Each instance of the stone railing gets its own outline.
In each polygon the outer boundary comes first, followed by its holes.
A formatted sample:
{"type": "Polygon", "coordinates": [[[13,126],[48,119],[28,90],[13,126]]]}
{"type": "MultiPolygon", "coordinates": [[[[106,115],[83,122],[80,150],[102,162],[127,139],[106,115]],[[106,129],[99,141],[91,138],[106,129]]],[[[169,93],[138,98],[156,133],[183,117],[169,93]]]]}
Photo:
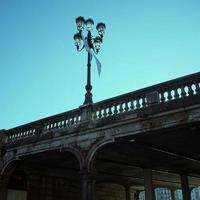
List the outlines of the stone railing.
{"type": "Polygon", "coordinates": [[[93,105],[93,119],[100,119],[111,116],[130,111],[137,110],[150,106],[157,103],[167,103],[167,102],[185,98],[200,94],[200,73],[197,73],[190,75],[162,83],[132,92],[122,95],[109,99],[99,102],[93,105]]]}
{"type": "Polygon", "coordinates": [[[14,128],[4,131],[4,135],[5,137],[4,142],[8,143],[11,142],[21,139],[29,137],[32,137],[39,134],[45,134],[49,132],[53,131],[57,129],[68,128],[77,125],[81,120],[81,113],[79,109],[75,109],[77,110],[72,110],[68,112],[63,113],[46,118],[30,123],[14,128]]]}
{"type": "Polygon", "coordinates": [[[113,117],[120,114],[126,114],[127,112],[140,110],[153,105],[166,103],[179,100],[190,97],[200,95],[200,73],[193,74],[176,79],[152,86],[139,90],[122,95],[112,98],[87,106],[83,106],[78,109],[63,113],[43,119],[24,125],[4,131],[4,143],[10,143],[29,137],[33,137],[39,134],[46,134],[54,131],[60,129],[64,129],[66,130],[76,126],[85,121],[90,120],[98,120],[109,117],[113,117]]]}

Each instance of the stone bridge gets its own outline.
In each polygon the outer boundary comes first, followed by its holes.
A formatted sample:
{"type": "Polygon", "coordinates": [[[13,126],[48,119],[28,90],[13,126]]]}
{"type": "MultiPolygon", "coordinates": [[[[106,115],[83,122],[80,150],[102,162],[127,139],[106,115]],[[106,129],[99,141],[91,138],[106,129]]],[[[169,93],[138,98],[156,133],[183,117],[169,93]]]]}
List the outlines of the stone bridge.
{"type": "MultiPolygon", "coordinates": [[[[17,199],[16,195],[20,193],[21,199],[34,200],[62,200],[67,199],[96,200],[129,200],[138,199],[138,193],[145,190],[145,199],[150,200],[155,199],[154,188],[167,188],[171,190],[182,189],[184,200],[190,200],[190,190],[200,185],[200,85],[200,72],[179,78],[92,104],[81,106],[77,109],[46,118],[7,130],[0,130],[0,167],[1,171],[0,184],[0,200],[17,199]]],[[[175,199],[173,194],[170,199],[175,199]]]]}

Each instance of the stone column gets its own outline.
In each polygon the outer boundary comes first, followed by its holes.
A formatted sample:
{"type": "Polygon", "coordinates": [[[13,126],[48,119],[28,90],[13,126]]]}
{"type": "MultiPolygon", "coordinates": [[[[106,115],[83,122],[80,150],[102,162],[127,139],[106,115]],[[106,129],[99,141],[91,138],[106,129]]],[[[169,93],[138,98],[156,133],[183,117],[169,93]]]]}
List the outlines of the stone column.
{"type": "Polygon", "coordinates": [[[148,200],[155,200],[155,194],[153,186],[152,177],[152,171],[149,169],[144,169],[144,178],[145,194],[145,199],[148,200]]]}
{"type": "Polygon", "coordinates": [[[131,200],[131,196],[130,187],[129,186],[125,186],[126,200],[131,200]]]}
{"type": "Polygon", "coordinates": [[[191,200],[191,196],[188,182],[188,177],[185,175],[181,175],[181,184],[182,188],[183,200],[191,200]]]}
{"type": "Polygon", "coordinates": [[[81,200],[94,200],[95,198],[95,182],[92,178],[92,177],[91,173],[86,171],[87,170],[84,170],[80,172],[81,189],[81,200]]]}
{"type": "Polygon", "coordinates": [[[175,191],[174,189],[169,190],[171,191],[171,198],[172,200],[176,200],[175,191]]]}

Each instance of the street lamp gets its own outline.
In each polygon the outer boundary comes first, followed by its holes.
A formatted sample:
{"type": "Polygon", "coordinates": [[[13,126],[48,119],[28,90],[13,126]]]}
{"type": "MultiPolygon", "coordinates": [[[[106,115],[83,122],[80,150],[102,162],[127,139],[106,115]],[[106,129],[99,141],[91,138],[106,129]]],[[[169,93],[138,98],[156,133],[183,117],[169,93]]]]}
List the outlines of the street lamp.
{"type": "Polygon", "coordinates": [[[91,78],[91,57],[93,53],[98,54],[99,51],[101,47],[101,45],[103,41],[103,35],[104,37],[106,27],[104,23],[98,23],[96,27],[97,30],[99,35],[94,38],[93,37],[91,33],[93,30],[94,25],[94,21],[90,18],[86,20],[81,16],[80,15],[77,19],[76,17],[76,22],[78,33],[77,32],[74,36],[75,45],[77,49],[78,52],[82,51],[85,48],[88,53],[87,64],[87,83],[85,87],[86,91],[84,105],[93,103],[91,89],[92,91],[91,78]],[[87,35],[85,36],[83,36],[83,31],[85,28],[86,25],[87,35]]]}

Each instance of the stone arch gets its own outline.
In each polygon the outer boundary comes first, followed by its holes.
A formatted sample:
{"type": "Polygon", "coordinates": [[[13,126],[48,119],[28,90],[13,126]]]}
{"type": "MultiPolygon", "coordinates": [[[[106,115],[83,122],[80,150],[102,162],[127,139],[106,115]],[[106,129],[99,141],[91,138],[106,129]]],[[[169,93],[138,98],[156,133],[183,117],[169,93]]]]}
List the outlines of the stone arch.
{"type": "Polygon", "coordinates": [[[114,142],[114,139],[112,138],[108,138],[104,139],[95,143],[89,151],[85,160],[85,166],[88,171],[93,171],[94,168],[93,163],[94,165],[95,156],[99,149],[108,144],[110,144],[114,142]]]}
{"type": "MultiPolygon", "coordinates": [[[[64,146],[64,147],[57,148],[57,150],[64,151],[68,152],[75,156],[75,157],[77,160],[78,161],[80,170],[83,168],[84,164],[84,155],[82,151],[81,152],[80,148],[69,145],[68,146],[64,146]]],[[[16,157],[12,158],[8,160],[7,159],[5,163],[0,171],[1,176],[3,173],[4,175],[5,170],[11,165],[16,162],[19,162],[20,161],[20,157],[27,156],[28,156],[27,154],[25,155],[20,155],[16,157]]],[[[55,148],[54,150],[56,150],[55,148]]]]}
{"type": "Polygon", "coordinates": [[[17,165],[20,161],[21,160],[17,157],[18,158],[14,158],[10,159],[4,164],[2,169],[1,170],[1,174],[0,172],[1,176],[5,174],[5,173],[9,173],[10,174],[14,171],[17,166],[17,165]]]}
{"type": "Polygon", "coordinates": [[[0,186],[1,184],[0,191],[0,199],[7,199],[8,187],[9,182],[12,175],[18,167],[20,162],[20,160],[16,158],[12,158],[14,159],[9,159],[5,164],[1,170],[0,179],[0,186]]]}
{"type": "Polygon", "coordinates": [[[60,151],[64,151],[72,153],[74,155],[78,161],[80,168],[80,172],[84,167],[84,155],[82,151],[77,147],[72,146],[68,145],[70,146],[62,147],[61,146],[60,151]]]}

